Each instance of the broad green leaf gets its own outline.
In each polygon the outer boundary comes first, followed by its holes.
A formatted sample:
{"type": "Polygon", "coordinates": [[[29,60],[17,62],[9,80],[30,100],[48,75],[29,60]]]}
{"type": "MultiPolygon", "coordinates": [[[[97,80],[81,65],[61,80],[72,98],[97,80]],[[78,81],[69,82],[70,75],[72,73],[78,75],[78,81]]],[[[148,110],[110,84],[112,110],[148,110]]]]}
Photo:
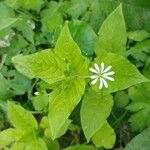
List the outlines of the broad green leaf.
{"type": "Polygon", "coordinates": [[[122,11],[122,5],[121,5],[115,9],[108,17],[104,22],[101,27],[99,33],[98,32],[99,36],[96,45],[95,51],[97,56],[98,56],[104,53],[105,52],[110,52],[118,54],[123,55],[125,54],[126,46],[127,37],[126,32],[126,28],[124,19],[122,11]],[[119,24],[118,22],[119,20],[119,24]]]}
{"type": "Polygon", "coordinates": [[[150,83],[143,83],[130,88],[129,89],[128,94],[129,92],[129,96],[132,101],[126,108],[128,110],[134,113],[130,118],[129,121],[131,125],[133,131],[140,131],[149,126],[150,126],[150,122],[149,118],[150,114],[150,83]]]}
{"type": "Polygon", "coordinates": [[[150,146],[150,127],[146,129],[141,133],[131,140],[132,141],[128,143],[124,149],[125,150],[149,150],[150,146]]]}
{"type": "Polygon", "coordinates": [[[134,31],[131,31],[127,33],[129,39],[136,41],[140,41],[138,42],[145,40],[145,39],[150,37],[150,33],[144,30],[138,30],[134,31]]]}
{"type": "Polygon", "coordinates": [[[83,55],[88,56],[92,56],[94,52],[95,41],[97,37],[95,33],[92,28],[93,27],[91,27],[87,24],[84,22],[77,20],[75,20],[69,23],[69,25],[70,31],[74,40],[76,41],[79,46],[81,50],[83,55]]]}
{"type": "Polygon", "coordinates": [[[97,146],[95,147],[103,147],[107,149],[111,149],[114,145],[115,144],[116,136],[114,131],[112,127],[106,122],[94,135],[92,138],[93,143],[97,146]]]}
{"type": "Polygon", "coordinates": [[[9,27],[15,23],[17,22],[18,18],[0,18],[0,31],[5,29],[9,27]]]}
{"type": "Polygon", "coordinates": [[[90,145],[77,145],[75,146],[70,146],[63,150],[94,150],[94,147],[90,145]]]}
{"type": "Polygon", "coordinates": [[[52,139],[55,139],[60,130],[63,126],[65,122],[68,118],[73,110],[79,102],[84,92],[85,85],[85,81],[82,79],[76,79],[72,80],[65,82],[59,87],[50,94],[49,109],[48,117],[51,130],[52,139]]]}
{"type": "Polygon", "coordinates": [[[15,133],[15,129],[11,128],[4,130],[0,132],[0,148],[4,148],[6,145],[10,144],[10,143],[15,141],[14,135],[15,133]]]}
{"type": "MultiPolygon", "coordinates": [[[[58,138],[65,134],[71,122],[71,120],[70,119],[66,119],[65,123],[64,123],[58,132],[55,138],[58,138]]],[[[47,128],[46,128],[44,133],[47,138],[52,138],[51,127],[48,121],[48,125],[47,128]]]]}
{"type": "Polygon", "coordinates": [[[95,90],[90,89],[85,95],[82,102],[81,111],[81,122],[82,128],[84,132],[85,136],[88,142],[92,136],[103,126],[106,121],[106,120],[110,113],[112,108],[113,104],[112,96],[109,94],[107,95],[103,95],[99,93],[94,91],[95,90]]]}
{"type": "Polygon", "coordinates": [[[77,44],[74,41],[71,35],[68,27],[68,23],[66,23],[63,28],[57,41],[55,48],[55,52],[59,57],[64,59],[67,65],[66,76],[78,76],[76,77],[86,76],[87,74],[87,60],[82,56],[81,51],[77,44]]]}
{"type": "Polygon", "coordinates": [[[43,139],[39,138],[39,139],[34,140],[27,144],[25,150],[48,150],[46,146],[46,144],[43,139]]]}
{"type": "MultiPolygon", "coordinates": [[[[108,89],[104,88],[100,91],[104,92],[107,92],[112,93],[121,90],[126,89],[131,86],[144,82],[149,82],[149,80],[142,75],[133,64],[130,63],[127,59],[122,56],[119,56],[115,54],[109,53],[107,54],[106,54],[96,58],[95,60],[95,64],[96,63],[100,66],[101,63],[103,62],[105,64],[105,68],[109,66],[113,66],[112,67],[111,71],[113,71],[116,73],[111,77],[113,77],[115,81],[111,81],[107,80],[108,85],[108,89]]],[[[96,82],[98,83],[93,86],[94,89],[100,92],[99,87],[98,89],[99,83],[100,82],[96,82]]]]}
{"type": "Polygon", "coordinates": [[[30,10],[31,9],[32,10],[39,11],[44,1],[42,0],[17,0],[18,5],[22,7],[23,8],[30,10]]]}
{"type": "Polygon", "coordinates": [[[18,71],[31,78],[40,78],[49,83],[53,83],[61,80],[65,77],[64,73],[65,69],[65,65],[64,61],[55,56],[55,54],[52,50],[48,49],[49,50],[44,50],[40,52],[33,54],[25,56],[18,55],[18,56],[13,57],[12,61],[15,65],[18,71]]]}
{"type": "Polygon", "coordinates": [[[30,114],[32,113],[26,110],[22,107],[13,103],[14,102],[9,102],[8,105],[8,114],[10,121],[14,127],[18,129],[25,130],[31,129],[34,130],[38,128],[38,125],[36,120],[32,114],[30,114]]]}

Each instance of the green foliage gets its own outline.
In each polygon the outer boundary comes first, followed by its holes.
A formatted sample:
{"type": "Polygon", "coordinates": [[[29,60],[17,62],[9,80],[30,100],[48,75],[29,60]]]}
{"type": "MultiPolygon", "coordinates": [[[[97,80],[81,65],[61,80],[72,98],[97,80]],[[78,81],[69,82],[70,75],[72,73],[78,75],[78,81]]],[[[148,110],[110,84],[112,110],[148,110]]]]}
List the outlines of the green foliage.
{"type": "Polygon", "coordinates": [[[108,17],[104,22],[101,27],[98,33],[99,35],[98,40],[96,44],[96,48],[95,51],[97,56],[99,56],[103,54],[105,52],[110,52],[118,54],[123,55],[125,54],[126,46],[126,30],[125,23],[122,11],[122,7],[121,5],[115,9],[108,17]],[[119,19],[119,24],[118,22],[119,19]],[[116,29],[117,27],[117,31],[116,29]]]}
{"type": "Polygon", "coordinates": [[[150,137],[150,128],[145,129],[142,133],[141,133],[131,140],[132,141],[128,143],[124,150],[135,150],[133,149],[140,150],[148,150],[150,145],[150,139],[149,141],[150,137]]]}
{"type": "Polygon", "coordinates": [[[98,147],[104,147],[108,149],[112,148],[114,145],[116,138],[115,132],[114,131],[112,127],[111,129],[111,126],[106,122],[107,123],[103,123],[105,124],[96,132],[92,138],[94,144],[98,147]]]}
{"type": "MultiPolygon", "coordinates": [[[[36,0],[4,0],[0,2],[0,106],[0,145],[0,149],[11,150],[57,150],[61,149],[70,150],[122,149],[127,145],[130,149],[149,149],[149,140],[141,141],[142,144],[137,140],[128,146],[127,143],[139,132],[150,126],[149,116],[150,114],[150,85],[149,81],[150,75],[150,33],[150,15],[149,4],[140,0],[110,0],[66,0],[62,1],[36,0]],[[137,141],[140,146],[136,147],[137,141]],[[94,72],[90,71],[94,67],[94,72]],[[106,69],[103,73],[103,68],[106,69]],[[95,81],[90,81],[96,79],[95,81]]],[[[149,132],[147,128],[146,132],[149,132]]]]}
{"type": "MultiPolygon", "coordinates": [[[[103,62],[106,66],[109,66],[111,63],[112,69],[115,72],[114,77],[115,81],[113,82],[109,82],[108,80],[109,86],[109,88],[107,89],[102,89],[102,92],[107,92],[112,93],[121,90],[125,89],[133,85],[138,84],[144,82],[149,82],[149,80],[142,75],[140,73],[133,64],[131,64],[128,60],[121,56],[115,55],[117,54],[108,53],[104,55],[102,55],[100,56],[95,59],[95,63],[100,64],[103,62]]],[[[92,87],[97,91],[98,91],[98,84],[96,84],[92,87]]]]}
{"type": "Polygon", "coordinates": [[[149,103],[150,97],[150,85],[149,83],[145,83],[143,84],[137,85],[133,87],[129,88],[129,97],[131,98],[132,102],[129,106],[126,107],[126,109],[132,111],[130,112],[134,112],[134,113],[129,120],[129,121],[131,124],[132,129],[138,131],[136,130],[140,130],[140,131],[144,129],[144,128],[149,126],[150,124],[149,116],[150,114],[150,101],[149,103]]]}
{"type": "Polygon", "coordinates": [[[106,120],[110,113],[113,105],[112,96],[110,94],[106,95],[103,95],[99,93],[94,91],[91,89],[89,89],[89,90],[85,95],[83,99],[81,110],[81,122],[84,133],[87,140],[88,142],[92,136],[100,129],[101,129],[104,124],[105,124],[106,120]]]}

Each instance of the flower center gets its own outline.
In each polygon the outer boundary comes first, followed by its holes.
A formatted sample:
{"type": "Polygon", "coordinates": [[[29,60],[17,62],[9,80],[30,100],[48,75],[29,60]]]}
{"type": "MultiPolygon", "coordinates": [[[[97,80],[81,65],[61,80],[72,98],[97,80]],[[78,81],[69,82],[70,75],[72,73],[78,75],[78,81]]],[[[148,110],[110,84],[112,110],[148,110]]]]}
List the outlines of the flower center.
{"type": "Polygon", "coordinates": [[[98,77],[100,78],[104,76],[100,73],[98,73],[98,77]]]}

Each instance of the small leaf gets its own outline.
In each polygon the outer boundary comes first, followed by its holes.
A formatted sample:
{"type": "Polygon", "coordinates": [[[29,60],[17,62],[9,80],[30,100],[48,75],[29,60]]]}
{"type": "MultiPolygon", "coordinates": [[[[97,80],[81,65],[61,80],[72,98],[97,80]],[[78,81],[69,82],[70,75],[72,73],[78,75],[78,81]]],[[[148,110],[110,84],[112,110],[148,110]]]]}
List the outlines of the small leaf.
{"type": "Polygon", "coordinates": [[[8,105],[8,114],[10,121],[15,128],[23,130],[33,129],[34,130],[38,128],[38,125],[36,119],[34,117],[31,113],[32,112],[30,112],[26,110],[22,107],[11,102],[9,102],[8,105]]]}
{"type": "Polygon", "coordinates": [[[49,109],[48,117],[51,130],[52,139],[55,139],[59,133],[60,129],[61,129],[68,118],[73,110],[79,102],[80,101],[82,96],[84,92],[85,85],[85,81],[82,79],[75,79],[77,80],[73,80],[66,82],[65,82],[59,87],[50,94],[49,109]]]}
{"type": "Polygon", "coordinates": [[[108,17],[104,22],[101,27],[99,33],[98,32],[99,36],[96,45],[95,51],[97,56],[99,56],[105,52],[110,52],[115,53],[120,55],[124,55],[125,54],[126,46],[127,37],[126,34],[126,28],[124,19],[122,11],[122,5],[121,5],[115,9],[108,17]]]}
{"type": "MultiPolygon", "coordinates": [[[[149,80],[142,75],[133,64],[132,64],[126,59],[122,56],[119,56],[115,54],[109,53],[107,54],[106,54],[96,58],[95,60],[95,64],[96,62],[99,66],[102,62],[105,64],[105,68],[109,66],[112,66],[112,69],[111,69],[115,74],[114,73],[113,77],[115,81],[111,81],[107,80],[108,86],[107,90],[106,88],[103,88],[101,91],[101,92],[105,92],[112,93],[121,90],[126,89],[131,86],[144,82],[149,82],[149,80]]],[[[97,85],[92,86],[95,90],[100,91],[98,86],[99,86],[99,83],[95,84],[97,85]]]]}
{"type": "Polygon", "coordinates": [[[116,136],[114,131],[112,127],[111,129],[111,126],[106,122],[94,135],[92,138],[93,143],[97,146],[95,147],[103,147],[107,149],[111,149],[114,145],[115,144],[116,136]]]}
{"type": "Polygon", "coordinates": [[[81,122],[84,133],[87,140],[88,142],[92,136],[101,128],[106,121],[106,120],[110,113],[112,108],[113,104],[112,96],[110,94],[106,95],[103,95],[90,89],[85,95],[82,102],[81,111],[81,122]]]}

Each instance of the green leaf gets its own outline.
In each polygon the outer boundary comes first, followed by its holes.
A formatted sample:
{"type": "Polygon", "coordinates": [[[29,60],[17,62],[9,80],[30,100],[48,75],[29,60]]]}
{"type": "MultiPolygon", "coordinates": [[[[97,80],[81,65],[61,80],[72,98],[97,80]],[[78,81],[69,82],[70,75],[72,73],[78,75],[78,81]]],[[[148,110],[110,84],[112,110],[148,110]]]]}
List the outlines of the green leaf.
{"type": "Polygon", "coordinates": [[[88,56],[92,56],[94,52],[95,41],[97,37],[95,33],[91,27],[87,24],[84,22],[77,20],[75,20],[69,23],[69,25],[70,31],[72,35],[73,38],[79,46],[83,54],[83,55],[88,56]]]}
{"type": "Polygon", "coordinates": [[[31,9],[32,10],[39,11],[43,3],[43,0],[17,0],[18,5],[22,7],[23,8],[30,10],[31,9]]]}
{"type": "Polygon", "coordinates": [[[82,102],[81,111],[81,120],[82,128],[84,132],[85,136],[88,142],[92,136],[103,126],[106,121],[106,120],[110,113],[112,108],[113,104],[112,96],[110,94],[106,95],[103,95],[90,89],[85,95],[82,102]]]}
{"type": "Polygon", "coordinates": [[[64,13],[71,17],[72,18],[76,19],[79,18],[83,13],[84,15],[84,11],[85,13],[87,8],[88,9],[89,4],[87,0],[69,0],[71,1],[67,1],[63,4],[65,5],[62,5],[62,8],[61,8],[63,12],[64,13]]]}
{"type": "Polygon", "coordinates": [[[68,24],[67,21],[64,27],[61,32],[56,44],[55,49],[56,55],[59,57],[64,59],[67,65],[66,76],[78,76],[76,77],[86,76],[87,74],[87,68],[88,64],[86,59],[82,56],[81,51],[77,44],[74,41],[71,35],[68,26],[68,24]]]}
{"type": "Polygon", "coordinates": [[[124,149],[125,150],[149,150],[150,144],[150,127],[146,129],[141,133],[131,140],[132,141],[128,143],[124,149]]]}
{"type": "Polygon", "coordinates": [[[9,27],[18,21],[18,18],[0,18],[0,31],[5,29],[9,27]]]}
{"type": "Polygon", "coordinates": [[[92,138],[93,143],[97,146],[95,147],[103,147],[107,149],[111,149],[114,145],[115,144],[116,136],[114,131],[112,127],[111,129],[111,126],[106,122],[94,135],[92,138]]]}
{"type": "Polygon", "coordinates": [[[70,146],[67,148],[63,150],[94,150],[94,147],[89,145],[78,145],[74,146],[70,146]]]}
{"type": "Polygon", "coordinates": [[[104,22],[101,27],[99,33],[98,32],[99,36],[96,45],[95,51],[97,56],[98,56],[104,53],[105,52],[110,52],[118,54],[123,55],[125,54],[126,46],[127,37],[126,36],[126,30],[125,23],[122,11],[122,5],[121,5],[115,9],[108,17],[104,22]],[[119,19],[119,24],[118,22],[119,19]]]}
{"type": "Polygon", "coordinates": [[[135,31],[131,31],[127,33],[129,39],[140,42],[141,41],[145,40],[145,39],[150,37],[150,33],[146,32],[148,31],[142,30],[137,30],[135,31]]]}
{"type": "Polygon", "coordinates": [[[149,118],[150,114],[150,83],[142,83],[144,84],[137,85],[128,89],[130,90],[128,91],[130,99],[132,100],[132,104],[131,102],[126,108],[128,110],[129,110],[134,113],[130,118],[129,121],[131,125],[133,131],[140,131],[149,126],[150,126],[150,122],[149,118]]]}
{"type": "Polygon", "coordinates": [[[50,94],[49,110],[48,117],[51,130],[52,139],[55,139],[60,130],[63,126],[65,122],[68,118],[73,110],[79,102],[84,92],[85,85],[85,81],[82,79],[75,79],[73,80],[72,80],[65,82],[50,94]]]}
{"type": "Polygon", "coordinates": [[[26,149],[24,150],[36,150],[34,149],[39,150],[48,150],[44,141],[42,141],[44,140],[40,138],[35,140],[34,140],[29,143],[26,145],[26,149]]]}
{"type": "Polygon", "coordinates": [[[128,94],[123,91],[118,91],[114,96],[114,100],[116,107],[120,108],[124,107],[128,104],[129,100],[129,98],[128,94]]]}
{"type": "Polygon", "coordinates": [[[25,56],[23,56],[19,55],[12,58],[12,61],[15,65],[18,71],[31,78],[40,78],[49,83],[53,83],[61,80],[65,77],[64,72],[63,73],[65,66],[64,61],[55,57],[55,53],[52,50],[48,49],[49,50],[44,50],[40,52],[33,54],[25,56]]]}
{"type": "MultiPolygon", "coordinates": [[[[107,92],[112,93],[121,90],[126,89],[131,86],[144,82],[149,82],[149,80],[142,75],[133,64],[132,64],[126,59],[122,56],[119,56],[115,54],[110,53],[106,54],[96,58],[95,60],[95,64],[96,62],[99,66],[102,62],[105,64],[105,68],[109,66],[112,66],[112,69],[110,69],[116,73],[113,76],[114,80],[113,82],[108,80],[107,81],[109,87],[107,89],[105,88],[102,89],[101,92],[107,92]]],[[[92,87],[97,91],[100,91],[98,87],[99,86],[99,82],[92,87]]]]}
{"type": "Polygon", "coordinates": [[[49,4],[49,5],[48,9],[44,9],[41,14],[42,21],[41,19],[42,25],[42,31],[45,32],[53,32],[62,27],[64,20],[63,22],[63,17],[61,13],[58,10],[60,6],[60,3],[54,2],[56,1],[51,1],[49,4]]]}
{"type": "Polygon", "coordinates": [[[47,146],[48,150],[60,150],[60,147],[58,141],[54,141],[49,138],[45,138],[42,140],[44,140],[47,146]]]}
{"type": "Polygon", "coordinates": [[[19,105],[14,104],[13,102],[9,102],[8,105],[8,114],[10,121],[15,128],[23,130],[28,130],[28,129],[32,130],[30,129],[34,130],[38,128],[38,125],[36,120],[32,114],[30,114],[32,113],[26,110],[22,107],[19,105]]]}
{"type": "Polygon", "coordinates": [[[41,111],[46,109],[48,105],[49,98],[47,93],[45,92],[41,93],[40,94],[36,96],[32,96],[31,99],[31,101],[36,111],[41,111]]]}
{"type": "Polygon", "coordinates": [[[0,132],[0,148],[4,148],[6,145],[10,144],[10,143],[15,141],[14,135],[15,133],[15,129],[11,128],[4,130],[0,132]]]}

